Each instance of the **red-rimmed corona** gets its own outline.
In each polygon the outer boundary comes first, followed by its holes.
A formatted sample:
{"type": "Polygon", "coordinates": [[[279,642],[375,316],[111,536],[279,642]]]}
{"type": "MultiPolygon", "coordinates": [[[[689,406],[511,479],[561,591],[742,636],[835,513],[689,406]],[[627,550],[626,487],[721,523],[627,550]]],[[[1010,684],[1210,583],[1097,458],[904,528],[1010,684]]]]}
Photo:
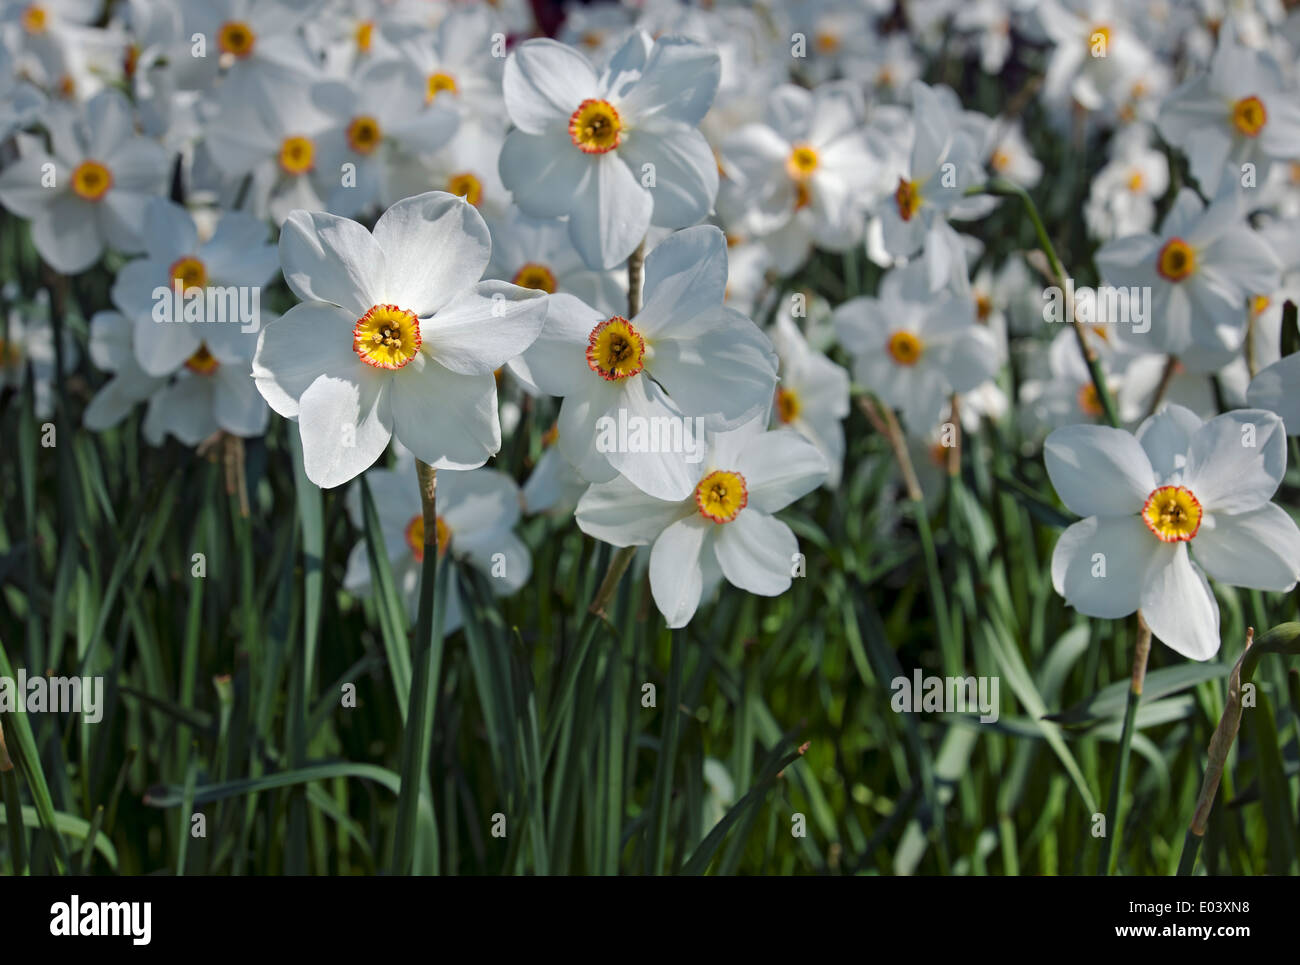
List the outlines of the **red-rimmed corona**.
{"type": "Polygon", "coordinates": [[[694,499],[700,514],[718,524],[730,523],[748,503],[748,492],[746,482],[743,476],[737,472],[724,470],[715,470],[702,478],[695,488],[694,499]]]}
{"type": "Polygon", "coordinates": [[[588,365],[591,369],[607,381],[620,381],[640,373],[644,368],[646,349],[643,337],[627,319],[621,316],[614,316],[593,327],[585,353],[588,365]]]}
{"type": "Polygon", "coordinates": [[[1150,493],[1143,507],[1142,518],[1149,530],[1162,542],[1170,543],[1191,541],[1198,532],[1204,515],[1202,505],[1190,489],[1177,485],[1168,485],[1157,488],[1150,493]]]}
{"type": "Polygon", "coordinates": [[[374,306],[358,320],[354,330],[354,349],[363,362],[373,367],[396,371],[408,364],[418,352],[422,343],[419,321],[414,313],[391,304],[382,304],[374,306]]]}

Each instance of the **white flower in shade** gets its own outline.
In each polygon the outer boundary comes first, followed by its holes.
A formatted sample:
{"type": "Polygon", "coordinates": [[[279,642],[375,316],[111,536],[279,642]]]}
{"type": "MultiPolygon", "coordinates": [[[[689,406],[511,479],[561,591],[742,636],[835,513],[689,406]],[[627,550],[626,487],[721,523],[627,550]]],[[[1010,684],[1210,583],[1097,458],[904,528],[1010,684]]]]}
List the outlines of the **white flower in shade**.
{"type": "Polygon", "coordinates": [[[714,99],[721,70],[717,52],[678,37],[655,40],[637,30],[599,74],[579,51],[548,39],[526,41],[510,54],[504,69],[503,84],[506,108],[516,128],[508,135],[498,163],[502,180],[524,212],[536,217],[567,216],[573,243],[591,268],[611,268],[628,258],[652,225],[677,229],[697,222],[709,214],[718,190],[717,161],[697,126],[714,99]]]}
{"type": "MultiPolygon", "coordinates": [[[[29,367],[33,380],[34,415],[41,420],[53,414],[58,366],[53,327],[50,321],[48,293],[43,290],[38,293],[35,301],[9,311],[7,329],[0,319],[0,390],[20,390],[25,383],[29,367]]],[[[63,332],[63,368],[65,373],[75,370],[79,357],[76,341],[66,327],[63,332]]]]}
{"type": "Polygon", "coordinates": [[[918,82],[912,85],[914,139],[906,171],[900,176],[892,195],[879,205],[884,248],[896,258],[910,258],[923,250],[930,290],[935,291],[951,281],[959,286],[968,284],[964,243],[948,223],[949,217],[962,217],[987,208],[985,199],[965,198],[965,190],[983,181],[976,143],[942,102],[936,90],[918,82]]]}
{"type": "Polygon", "coordinates": [[[322,213],[295,212],[285,221],[280,240],[281,267],[288,285],[304,302],[262,329],[252,370],[259,389],[275,412],[299,422],[307,477],[325,489],[348,481],[373,463],[395,437],[421,460],[438,469],[476,469],[501,447],[494,370],[532,344],[546,317],[545,295],[500,282],[479,282],[491,254],[487,227],[472,205],[443,192],[431,192],[397,202],[380,217],[372,234],[355,222],[322,213]]]}
{"type": "Polygon", "coordinates": [[[331,211],[354,215],[399,196],[388,182],[396,161],[437,151],[453,137],[459,124],[459,114],[439,103],[426,103],[424,81],[413,67],[401,61],[382,61],[367,65],[352,81],[324,80],[313,86],[312,97],[316,107],[332,117],[333,126],[318,137],[321,169],[331,173],[326,201],[331,211]]]}
{"type": "Polygon", "coordinates": [[[1251,406],[1267,409],[1277,414],[1283,419],[1288,434],[1300,436],[1300,351],[1286,356],[1261,370],[1250,383],[1247,398],[1251,406]]]}
{"type": "Polygon", "coordinates": [[[1171,405],[1142,423],[1136,435],[1103,426],[1069,426],[1053,432],[1045,444],[1046,469],[1060,498],[1070,510],[1086,518],[1070,526],[1057,542],[1052,561],[1053,585],[1069,604],[1088,616],[1116,619],[1140,610],[1154,635],[1180,654],[1195,660],[1209,660],[1220,647],[1218,605],[1205,577],[1230,585],[1289,593],[1300,577],[1300,530],[1285,510],[1269,501],[1284,476],[1287,444],[1280,418],[1263,410],[1235,410],[1205,422],[1182,406],[1171,405]]]}
{"type": "Polygon", "coordinates": [[[306,76],[284,71],[275,96],[267,101],[239,100],[225,103],[207,125],[204,149],[220,173],[238,183],[249,177],[247,208],[260,216],[269,216],[279,225],[291,210],[324,210],[323,194],[327,194],[342,176],[342,171],[321,167],[321,135],[333,125],[331,116],[316,106],[311,97],[311,82],[306,76]]]}
{"type": "Polygon", "coordinates": [[[790,427],[811,441],[823,455],[828,467],[827,484],[831,489],[839,485],[844,457],[845,443],[842,421],[849,413],[850,387],[849,373],[822,354],[810,348],[802,333],[789,317],[779,316],[771,334],[780,363],[780,381],[777,386],[773,412],[773,428],[790,427]]]}
{"type": "Polygon", "coordinates": [[[251,336],[210,347],[202,343],[177,371],[174,380],[151,396],[145,419],[145,435],[157,438],[169,433],[187,445],[195,446],[219,430],[241,437],[254,437],[265,432],[268,419],[268,409],[250,375],[250,365],[256,342],[251,336]]]}
{"type": "MultiPolygon", "coordinates": [[[[83,415],[84,426],[95,431],[103,431],[120,423],[135,405],[148,399],[167,384],[167,378],[151,376],[139,367],[133,345],[134,323],[117,311],[100,311],[91,318],[89,345],[90,356],[97,367],[112,374],[108,382],[103,385],[89,403],[83,415]]],[[[150,436],[153,445],[161,442],[161,436],[150,436]]]]}
{"type": "Polygon", "coordinates": [[[200,3],[185,3],[182,7],[185,19],[184,36],[201,34],[205,44],[203,56],[183,57],[178,65],[188,84],[200,89],[211,89],[221,71],[220,98],[228,103],[238,100],[266,102],[273,100],[285,68],[308,73],[316,63],[302,36],[302,28],[322,6],[320,0],[206,0],[200,3]]]}
{"type": "Polygon", "coordinates": [[[1239,172],[1245,163],[1255,164],[1257,183],[1262,183],[1273,160],[1293,160],[1300,155],[1300,92],[1293,83],[1288,83],[1278,63],[1268,53],[1239,45],[1229,31],[1220,41],[1207,73],[1199,74],[1175,90],[1162,105],[1157,124],[1162,138],[1187,153],[1193,174],[1207,195],[1216,192],[1226,164],[1239,172]]]}
{"type": "Polygon", "coordinates": [[[384,34],[425,80],[426,100],[453,108],[465,120],[494,125],[498,131],[503,130],[505,117],[501,91],[501,58],[494,56],[494,34],[499,28],[490,8],[482,6],[454,10],[443,19],[435,32],[409,30],[409,25],[397,22],[385,24],[384,34]]]}
{"type": "Polygon", "coordinates": [[[1168,186],[1168,162],[1164,153],[1151,147],[1146,126],[1134,126],[1116,137],[1112,145],[1112,158],[1094,177],[1084,212],[1088,228],[1094,236],[1107,240],[1151,231],[1156,221],[1156,201],[1164,195],[1168,186]]]}
{"type": "MultiPolygon", "coordinates": [[[[496,594],[508,596],[526,583],[531,571],[531,555],[526,545],[512,532],[520,516],[520,492],[512,478],[494,469],[482,468],[470,471],[439,472],[437,483],[437,551],[451,561],[480,570],[496,594]]],[[[417,476],[410,454],[400,453],[394,469],[372,469],[366,474],[395,586],[404,600],[410,619],[416,616],[420,575],[425,553],[425,526],[417,476]]],[[[343,586],[352,593],[370,595],[373,585],[364,535],[349,554],[343,586]]],[[[460,591],[452,581],[445,603],[443,633],[455,632],[463,623],[460,591]]],[[[366,529],[360,482],[350,487],[345,501],[351,522],[360,530],[366,529]]]]}
{"type": "Polygon", "coordinates": [[[793,531],[772,515],[821,484],[827,467],[821,455],[811,443],[792,430],[765,431],[762,419],[711,437],[707,455],[694,469],[695,483],[686,498],[667,502],[643,493],[624,478],[592,486],[580,501],[575,515],[582,531],[617,546],[652,545],[649,573],[653,599],[670,627],[684,627],[692,618],[703,596],[724,577],[736,587],[764,596],[777,596],[790,587],[799,549],[793,531]]]}
{"type": "Polygon", "coordinates": [[[1030,146],[1024,136],[1019,120],[1008,124],[998,123],[989,125],[984,152],[989,170],[994,174],[1027,188],[1036,186],[1042,175],[1043,167],[1034,155],[1030,146]]]}
{"type": "Polygon", "coordinates": [[[728,136],[722,145],[723,169],[728,174],[723,197],[727,202],[727,222],[746,234],[763,236],[785,229],[800,229],[801,262],[813,244],[832,250],[844,250],[862,241],[865,216],[864,201],[877,177],[878,160],[869,150],[852,89],[840,84],[824,85],[813,92],[787,83],[776,88],[769,97],[767,122],[746,124],[728,136]],[[810,217],[796,221],[796,215],[806,209],[810,217]]]}
{"type": "Polygon", "coordinates": [[[124,97],[114,90],[105,90],[90,100],[81,112],[66,108],[52,110],[43,120],[49,130],[53,156],[46,154],[34,138],[20,137],[18,159],[0,173],[0,204],[32,222],[32,239],[42,258],[61,273],[77,273],[91,266],[109,246],[127,253],[142,250],[145,207],[150,196],[163,193],[169,173],[168,154],[155,142],[136,135],[132,109],[124,97]]]}
{"type": "Polygon", "coordinates": [[[627,303],[625,273],[589,269],[571,242],[566,225],[558,220],[532,218],[513,207],[504,218],[489,222],[493,239],[492,259],[488,275],[523,287],[540,290],[550,294],[561,292],[571,294],[599,310],[613,314],[627,303]]]}
{"type": "Polygon", "coordinates": [[[18,77],[13,57],[4,45],[0,43],[0,142],[7,140],[16,129],[24,128],[32,122],[45,104],[45,98],[36,88],[18,77]]]}
{"type": "Polygon", "coordinates": [[[1190,188],[1181,189],[1158,234],[1135,235],[1107,243],[1095,256],[1105,284],[1124,288],[1151,289],[1153,322],[1148,336],[1152,349],[1176,355],[1192,348],[1207,350],[1235,350],[1240,345],[1246,329],[1248,300],[1257,293],[1274,291],[1279,281],[1280,265],[1267,244],[1246,222],[1236,197],[1224,194],[1206,208],[1190,188]]]}
{"type": "Polygon", "coordinates": [[[881,285],[879,297],[858,297],[838,306],[832,317],[841,344],[854,357],[854,380],[886,404],[901,411],[905,426],[916,433],[932,428],[952,394],[968,392],[994,376],[998,365],[1000,348],[996,334],[977,322],[975,301],[948,293],[930,295],[923,291],[926,284],[922,268],[913,266],[888,273],[881,285]]]}
{"type": "Polygon", "coordinates": [[[456,136],[445,146],[431,155],[417,157],[405,157],[390,171],[390,189],[401,197],[429,190],[442,190],[467,200],[489,221],[502,217],[512,206],[509,194],[500,181],[497,166],[503,136],[493,127],[465,121],[456,136]]]}
{"type": "MultiPolygon", "coordinates": [[[[1028,375],[1021,384],[1020,395],[1021,403],[1020,414],[1027,427],[1034,431],[1051,430],[1064,425],[1101,422],[1105,411],[1073,331],[1063,327],[1053,338],[1044,353],[1030,358],[1024,368],[1028,375]]],[[[1118,352],[1107,326],[1096,326],[1086,330],[1090,346],[1097,356],[1109,388],[1120,406],[1120,420],[1127,423],[1138,418],[1147,410],[1139,407],[1125,394],[1126,381],[1122,374],[1128,359],[1118,352]]],[[[1165,356],[1153,355],[1159,370],[1164,370],[1165,356]]]]}
{"type": "Polygon", "coordinates": [[[267,223],[237,210],[222,214],[209,240],[201,241],[193,216],[184,208],[160,197],[150,201],[146,214],[145,257],[126,264],[119,272],[112,290],[113,304],[135,324],[135,349],[137,361],[147,373],[158,376],[168,375],[205,345],[215,354],[251,357],[252,349],[239,347],[243,343],[254,343],[259,328],[262,290],[279,270],[277,247],[267,240],[267,223]],[[184,314],[189,301],[193,315],[184,314]],[[175,297],[178,282],[182,297],[175,297]]]}
{"type": "Polygon", "coordinates": [[[559,429],[553,427],[544,440],[544,449],[522,489],[523,507],[528,514],[545,513],[556,516],[570,516],[589,483],[581,477],[555,444],[559,429]]]}
{"type": "Polygon", "coordinates": [[[1072,100],[1087,111],[1098,111],[1106,105],[1108,96],[1145,70],[1154,59],[1143,43],[1125,8],[1111,0],[1042,0],[1034,10],[1044,30],[1056,45],[1049,62],[1044,83],[1044,95],[1049,102],[1062,103],[1072,100]]]}
{"type": "Polygon", "coordinates": [[[723,304],[727,270],[726,240],[718,228],[704,224],[675,233],[650,252],[645,261],[644,305],[637,317],[608,316],[565,294],[552,295],[546,325],[536,343],[510,366],[514,374],[543,393],[564,397],[558,418],[559,448],[589,481],[604,482],[621,473],[647,492],[668,499],[682,499],[695,483],[691,447],[704,445],[698,428],[731,428],[769,410],[776,384],[776,358],[769,339],[751,320],[723,304]],[[638,426],[655,430],[659,445],[646,434],[643,446],[632,437],[638,426]],[[669,442],[664,442],[658,428],[666,425],[682,430],[669,442]],[[630,426],[624,444],[620,426],[630,426]]]}

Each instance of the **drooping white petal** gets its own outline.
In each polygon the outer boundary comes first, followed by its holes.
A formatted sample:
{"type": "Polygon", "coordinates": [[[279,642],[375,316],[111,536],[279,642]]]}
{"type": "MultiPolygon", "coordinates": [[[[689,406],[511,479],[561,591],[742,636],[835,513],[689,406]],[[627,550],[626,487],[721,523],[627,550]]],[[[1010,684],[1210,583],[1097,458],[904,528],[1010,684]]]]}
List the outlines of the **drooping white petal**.
{"type": "Polygon", "coordinates": [[[681,628],[690,621],[699,605],[703,586],[701,556],[706,538],[715,524],[697,515],[692,515],[672,524],[656,540],[651,552],[649,571],[652,595],[669,628],[681,628]]]}
{"type": "Polygon", "coordinates": [[[443,367],[435,361],[428,360],[421,371],[399,371],[392,381],[392,420],[394,436],[419,459],[438,469],[475,469],[500,449],[501,439],[495,380],[492,375],[464,375],[443,367]]]}
{"type": "Polygon", "coordinates": [[[797,540],[787,524],[761,511],[746,507],[731,522],[719,524],[713,544],[715,555],[727,580],[739,588],[764,596],[775,596],[789,589],[798,548],[797,540]]]}
{"type": "Polygon", "coordinates": [[[776,430],[757,435],[741,449],[735,468],[745,479],[748,492],[748,505],[764,513],[774,513],[810,492],[825,480],[828,466],[818,448],[794,430],[776,430]]]}
{"type": "Polygon", "coordinates": [[[694,513],[694,504],[688,501],[671,501],[659,499],[644,492],[624,478],[620,477],[609,482],[590,486],[580,499],[576,511],[576,521],[584,533],[616,546],[649,545],[672,523],[694,513]]]}
{"type": "Polygon", "coordinates": [[[1161,411],[1146,419],[1138,429],[1136,436],[1149,458],[1157,480],[1166,479],[1172,473],[1185,467],[1187,452],[1192,438],[1203,424],[1199,416],[1186,407],[1174,403],[1164,406],[1161,411]]]}
{"type": "Polygon", "coordinates": [[[1156,638],[1183,656],[1200,661],[1209,660],[1220,648],[1219,615],[1218,605],[1203,573],[1191,560],[1185,543],[1177,543],[1171,553],[1161,553],[1148,568],[1141,595],[1141,607],[1145,621],[1156,638]]]}
{"type": "Polygon", "coordinates": [[[311,481],[322,488],[333,488],[354,478],[373,464],[385,450],[392,436],[393,420],[390,403],[390,378],[367,371],[358,372],[352,380],[322,374],[313,381],[299,400],[298,424],[301,437],[305,472],[311,481]]]}
{"type": "Polygon", "coordinates": [[[588,267],[594,269],[609,269],[625,261],[644,238],[649,227],[654,202],[651,193],[643,187],[616,151],[595,156],[576,205],[569,213],[569,229],[572,240],[588,267]]]}

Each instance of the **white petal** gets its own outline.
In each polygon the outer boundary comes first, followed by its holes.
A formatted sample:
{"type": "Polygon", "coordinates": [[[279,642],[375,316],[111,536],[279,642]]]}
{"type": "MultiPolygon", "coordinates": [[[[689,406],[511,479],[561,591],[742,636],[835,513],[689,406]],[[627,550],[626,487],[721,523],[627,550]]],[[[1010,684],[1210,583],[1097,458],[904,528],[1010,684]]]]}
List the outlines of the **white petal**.
{"type": "Polygon", "coordinates": [[[792,580],[791,573],[798,550],[796,538],[788,525],[758,510],[745,508],[731,522],[719,524],[714,543],[716,557],[727,580],[739,588],[764,596],[775,596],[790,588],[792,580]]]}
{"type": "Polygon", "coordinates": [[[1156,414],[1146,419],[1138,429],[1136,436],[1149,458],[1157,480],[1167,479],[1174,471],[1184,469],[1188,449],[1192,438],[1203,424],[1199,416],[1186,407],[1175,404],[1169,404],[1156,414]]]}
{"type": "Polygon", "coordinates": [[[682,628],[691,620],[699,604],[703,582],[700,556],[711,527],[717,525],[694,514],[671,525],[656,540],[651,552],[649,571],[652,593],[657,606],[670,628],[682,628]]]}
{"type": "Polygon", "coordinates": [[[463,375],[445,368],[433,361],[427,361],[422,371],[398,372],[393,379],[392,412],[394,436],[418,458],[436,469],[476,469],[500,449],[501,440],[495,383],[493,375],[463,375]]]}
{"type": "Polygon", "coordinates": [[[580,499],[576,511],[576,519],[580,529],[595,538],[616,546],[649,545],[672,523],[691,514],[695,508],[691,502],[662,500],[645,493],[626,479],[621,477],[610,482],[590,486],[580,499]]]}
{"type": "Polygon", "coordinates": [[[283,275],[290,288],[303,300],[324,302],[336,305],[352,313],[354,321],[379,302],[382,293],[381,286],[386,273],[383,250],[368,231],[356,222],[323,212],[308,212],[299,210],[291,213],[282,226],[279,247],[283,275]]]}
{"type": "Polygon", "coordinates": [[[1276,414],[1262,409],[1242,409],[1223,414],[1205,423],[1192,438],[1182,483],[1191,490],[1208,512],[1238,513],[1258,507],[1270,499],[1283,479],[1286,463],[1286,443],[1284,426],[1276,414]]]}
{"type": "Polygon", "coordinates": [[[625,261],[645,237],[649,226],[654,202],[651,193],[644,188],[615,151],[595,156],[575,207],[570,212],[569,228],[572,240],[588,267],[594,269],[609,269],[625,261]]]}
{"type": "Polygon", "coordinates": [[[298,419],[306,474],[311,481],[322,488],[333,488],[354,478],[370,466],[383,454],[391,438],[393,421],[390,409],[389,376],[357,371],[354,380],[321,374],[300,397],[298,419]]]}
{"type": "Polygon", "coordinates": [[[766,411],[772,402],[777,380],[777,360],[769,339],[753,322],[737,311],[724,306],[698,316],[694,323],[695,331],[690,337],[661,338],[654,342],[649,368],[654,378],[662,384],[677,407],[685,414],[714,419],[711,428],[732,427],[766,411]]]}
{"type": "Polygon", "coordinates": [[[774,513],[813,490],[826,479],[827,468],[824,458],[815,446],[796,432],[788,429],[761,433],[743,447],[735,468],[745,479],[748,492],[748,505],[765,513],[774,513]]]}
{"type": "Polygon", "coordinates": [[[721,73],[720,57],[716,49],[681,37],[668,37],[657,40],[638,78],[619,105],[633,119],[639,120],[650,115],[666,116],[691,125],[697,125],[707,112],[717,92],[721,73]]]}
{"type": "Polygon", "coordinates": [[[1300,576],[1300,530],[1290,515],[1278,504],[1267,503],[1261,507],[1238,514],[1207,513],[1196,536],[1191,542],[1195,559],[1211,578],[1226,584],[1273,592],[1291,592],[1300,576]]]}
{"type": "MultiPolygon", "coordinates": [[[[662,499],[675,501],[687,498],[693,490],[700,476],[700,464],[688,461],[686,433],[688,427],[680,413],[667,398],[655,382],[643,376],[635,376],[625,381],[618,405],[609,409],[605,415],[616,427],[624,410],[629,428],[627,449],[623,447],[621,438],[605,455],[610,465],[630,481],[647,493],[662,499]],[[681,451],[672,451],[673,446],[661,443],[656,451],[629,451],[635,442],[631,429],[639,424],[645,428],[646,446],[650,447],[651,427],[681,424],[681,451]]],[[[598,444],[604,435],[598,422],[597,438],[598,444]]],[[[669,431],[669,440],[673,445],[677,442],[669,431]]]]}
{"type": "Polygon", "coordinates": [[[461,294],[422,324],[423,351],[448,369],[466,375],[483,375],[491,373],[529,348],[541,332],[547,313],[547,300],[544,293],[497,281],[486,281],[461,294]]]}
{"type": "Polygon", "coordinates": [[[1059,496],[1070,510],[1082,516],[1123,516],[1139,512],[1157,482],[1147,457],[1137,440],[1129,432],[1104,426],[1073,425],[1054,430],[1044,444],[1044,459],[1049,476],[1059,496]]]}
{"type": "Polygon", "coordinates": [[[1172,553],[1161,554],[1148,569],[1141,596],[1143,616],[1154,635],[1173,650],[1190,659],[1201,661],[1210,659],[1220,648],[1219,612],[1218,605],[1202,572],[1191,560],[1185,543],[1178,543],[1172,553]]]}
{"type": "Polygon", "coordinates": [[[428,192],[398,201],[380,217],[374,228],[373,238],[381,250],[385,271],[378,293],[379,298],[423,317],[433,314],[480,279],[489,261],[491,244],[489,231],[477,209],[460,198],[445,192],[428,192]]]}
{"type": "Polygon", "coordinates": [[[1061,535],[1053,552],[1051,567],[1053,586],[1066,602],[1085,615],[1110,619],[1120,618],[1134,612],[1140,604],[1144,574],[1153,557],[1162,549],[1162,545],[1137,517],[1105,518],[1093,516],[1073,524],[1061,535]]]}
{"type": "Polygon", "coordinates": [[[677,121],[657,120],[639,127],[629,134],[619,151],[635,173],[654,171],[652,224],[663,227],[678,228],[697,223],[710,213],[718,193],[719,179],[717,161],[706,139],[700,132],[677,121]]]}
{"type": "Polygon", "coordinates": [[[252,375],[260,392],[272,409],[285,418],[296,418],[299,412],[299,399],[322,373],[343,378],[364,367],[353,348],[353,328],[356,320],[343,309],[321,303],[304,303],[296,306],[260,331],[252,368],[252,375]]]}
{"type": "Polygon", "coordinates": [[[513,130],[506,136],[498,163],[498,172],[503,185],[511,192],[517,205],[531,217],[552,218],[569,214],[576,206],[588,203],[586,196],[579,193],[595,163],[591,157],[573,146],[567,133],[559,131],[537,137],[521,130],[513,130]]]}
{"type": "Polygon", "coordinates": [[[535,39],[521,43],[507,59],[502,80],[505,103],[511,119],[518,128],[530,134],[541,134],[549,128],[567,124],[569,118],[583,100],[597,96],[597,78],[590,62],[575,49],[550,39],[535,39]]]}
{"type": "Polygon", "coordinates": [[[591,331],[606,317],[572,295],[557,293],[546,298],[546,320],[537,338],[521,357],[511,363],[510,370],[524,381],[549,395],[566,396],[591,379],[600,377],[591,371],[585,353],[591,331]]]}
{"type": "Polygon", "coordinates": [[[1267,409],[1278,414],[1284,421],[1288,435],[1300,435],[1300,351],[1285,357],[1259,372],[1250,384],[1247,397],[1250,407],[1267,409]]]}
{"type": "Polygon", "coordinates": [[[728,270],[725,234],[714,225],[700,225],[671,234],[650,251],[645,261],[643,284],[643,307],[634,324],[647,336],[666,337],[692,334],[695,330],[694,319],[703,312],[721,305],[724,301],[728,270]]]}

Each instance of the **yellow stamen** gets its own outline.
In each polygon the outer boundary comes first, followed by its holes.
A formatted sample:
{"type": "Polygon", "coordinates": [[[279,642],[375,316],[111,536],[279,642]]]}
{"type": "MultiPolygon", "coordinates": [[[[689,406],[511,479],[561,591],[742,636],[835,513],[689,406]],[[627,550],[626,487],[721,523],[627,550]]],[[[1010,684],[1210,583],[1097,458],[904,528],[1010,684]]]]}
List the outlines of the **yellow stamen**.
{"type": "Polygon", "coordinates": [[[1104,409],[1095,385],[1090,382],[1083,385],[1077,393],[1077,404],[1083,413],[1091,417],[1097,417],[1104,414],[1104,409]]]}
{"type": "Polygon", "coordinates": [[[818,153],[814,148],[806,144],[800,144],[793,148],[786,162],[786,168],[790,177],[797,181],[803,181],[811,177],[818,167],[820,162],[818,153]]]}
{"type": "Polygon", "coordinates": [[[395,370],[402,368],[412,360],[420,349],[422,342],[419,321],[414,313],[390,304],[374,306],[359,319],[354,329],[354,349],[363,362],[374,367],[395,370]]]}
{"type": "Polygon", "coordinates": [[[183,292],[194,288],[204,289],[208,283],[208,275],[205,264],[198,258],[191,256],[184,256],[174,261],[169,270],[171,279],[181,281],[183,292]]]}
{"type": "Polygon", "coordinates": [[[23,12],[21,20],[24,30],[31,34],[43,33],[48,25],[48,15],[45,9],[38,4],[31,4],[23,12]]]}
{"type": "Polygon", "coordinates": [[[357,46],[360,52],[367,53],[371,50],[374,23],[370,21],[365,21],[358,24],[354,37],[357,46]]]}
{"type": "Polygon", "coordinates": [[[795,391],[783,386],[779,386],[776,390],[775,405],[777,416],[781,423],[789,424],[797,419],[802,409],[802,403],[795,391]]]}
{"type": "Polygon", "coordinates": [[[583,101],[570,117],[569,131],[573,144],[585,153],[605,153],[618,147],[621,140],[622,122],[617,110],[608,101],[597,99],[588,99],[583,101]]]}
{"type": "Polygon", "coordinates": [[[993,309],[993,302],[991,296],[986,293],[980,293],[976,295],[977,320],[987,323],[993,309]]]}
{"type": "MultiPolygon", "coordinates": [[[[425,527],[423,515],[418,513],[408,523],[405,529],[405,538],[414,558],[418,562],[423,562],[425,551],[425,527]]],[[[436,516],[436,539],[439,557],[445,556],[451,536],[450,530],[442,516],[436,516]]]]}
{"type": "Polygon", "coordinates": [[[368,155],[377,149],[383,138],[381,127],[376,119],[366,114],[353,118],[346,130],[346,136],[348,144],[355,152],[368,155]]]}
{"type": "Polygon", "coordinates": [[[106,166],[96,160],[85,160],[74,169],[71,180],[72,189],[79,197],[89,201],[100,201],[112,187],[113,179],[111,173],[106,166]]]}
{"type": "Polygon", "coordinates": [[[744,477],[734,471],[717,470],[708,474],[698,483],[694,493],[694,499],[700,513],[707,518],[719,524],[731,522],[748,503],[748,494],[744,477]]]}
{"type": "Polygon", "coordinates": [[[464,172],[454,175],[449,178],[445,189],[450,193],[464,198],[471,205],[477,206],[482,199],[483,189],[481,180],[473,174],[468,172],[464,172]]]}
{"type": "Polygon", "coordinates": [[[198,374],[209,375],[219,367],[219,362],[210,352],[205,344],[201,344],[198,350],[185,361],[186,368],[198,374]]]}
{"type": "Polygon", "coordinates": [[[556,278],[552,271],[547,267],[539,263],[531,262],[523,265],[513,278],[513,283],[521,287],[543,291],[549,294],[554,294],[558,289],[556,278]]]}
{"type": "Polygon", "coordinates": [[[886,347],[889,354],[899,365],[912,366],[917,364],[924,352],[924,345],[920,338],[910,331],[900,330],[893,333],[888,340],[886,347]]]}
{"type": "Polygon", "coordinates": [[[1271,299],[1267,296],[1263,295],[1256,295],[1252,297],[1250,304],[1250,311],[1252,316],[1259,316],[1268,309],[1271,303],[1271,299]]]}
{"type": "Polygon", "coordinates": [[[1144,186],[1145,180],[1141,171],[1134,169],[1127,182],[1128,189],[1132,192],[1139,192],[1144,186]]]}
{"type": "Polygon", "coordinates": [[[638,374],[643,370],[646,350],[644,340],[628,320],[620,316],[614,316],[594,327],[590,335],[586,355],[589,367],[607,381],[619,381],[638,374]]]}
{"type": "Polygon", "coordinates": [[[1010,167],[1012,160],[1011,155],[1000,149],[994,152],[991,158],[990,163],[991,167],[999,173],[1004,172],[1010,167]]]}
{"type": "Polygon", "coordinates": [[[314,166],[314,143],[309,139],[302,136],[289,136],[283,140],[279,155],[279,165],[288,174],[296,176],[306,173],[312,170],[314,166]]]}
{"type": "Polygon", "coordinates": [[[432,103],[440,93],[445,92],[455,94],[458,89],[455,79],[450,74],[439,71],[430,74],[427,79],[426,98],[426,103],[432,103]]]}
{"type": "Polygon", "coordinates": [[[1142,511],[1143,520],[1152,533],[1163,542],[1189,542],[1198,532],[1203,516],[1203,508],[1190,489],[1182,486],[1171,485],[1157,488],[1149,494],[1142,511]]]}
{"type": "Polygon", "coordinates": [[[921,204],[922,200],[918,185],[914,182],[900,178],[895,197],[899,216],[905,222],[909,222],[916,214],[921,204]]]}
{"type": "Polygon", "coordinates": [[[1262,101],[1256,96],[1252,95],[1238,100],[1234,103],[1231,115],[1233,124],[1242,135],[1253,138],[1258,136],[1267,122],[1267,111],[1262,101]]]}
{"type": "Polygon", "coordinates": [[[218,47],[222,52],[241,59],[250,55],[255,47],[256,35],[247,23],[240,21],[228,21],[221,26],[218,33],[218,47]]]}
{"type": "Polygon", "coordinates": [[[1159,253],[1157,261],[1157,271],[1166,280],[1177,282],[1184,280],[1196,271],[1196,253],[1182,238],[1173,238],[1164,245],[1159,253]]]}

